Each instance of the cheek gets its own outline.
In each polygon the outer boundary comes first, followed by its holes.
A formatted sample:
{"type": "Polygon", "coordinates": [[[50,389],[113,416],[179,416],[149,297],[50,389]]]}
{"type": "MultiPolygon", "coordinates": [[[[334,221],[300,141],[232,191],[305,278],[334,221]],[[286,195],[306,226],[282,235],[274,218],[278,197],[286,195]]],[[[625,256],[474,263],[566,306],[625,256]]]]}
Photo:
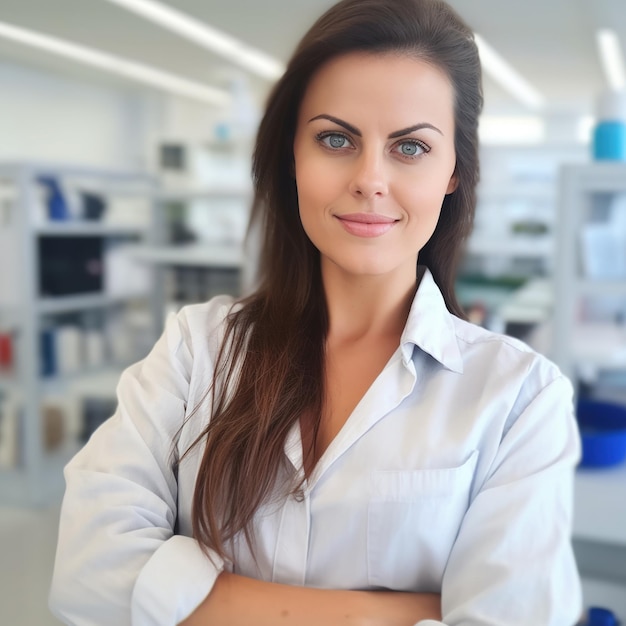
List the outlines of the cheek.
{"type": "Polygon", "coordinates": [[[419,181],[412,181],[397,189],[397,195],[399,202],[405,209],[410,214],[418,215],[425,219],[429,216],[434,216],[436,220],[439,214],[447,189],[447,182],[444,184],[430,180],[421,180],[419,181]]]}
{"type": "Polygon", "coordinates": [[[320,209],[330,204],[337,194],[340,182],[337,167],[333,168],[328,159],[317,159],[313,157],[296,157],[296,164],[295,169],[297,193],[301,211],[306,211],[312,209],[320,209]]]}

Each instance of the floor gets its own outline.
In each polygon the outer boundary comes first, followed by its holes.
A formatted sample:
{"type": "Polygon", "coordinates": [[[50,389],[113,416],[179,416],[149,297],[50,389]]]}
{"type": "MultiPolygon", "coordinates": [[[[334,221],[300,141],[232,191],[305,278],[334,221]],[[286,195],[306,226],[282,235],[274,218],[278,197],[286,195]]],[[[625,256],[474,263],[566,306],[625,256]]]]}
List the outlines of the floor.
{"type": "Polygon", "coordinates": [[[47,599],[53,564],[57,533],[59,508],[55,506],[44,510],[23,510],[0,508],[0,625],[15,626],[59,626],[60,622],[53,618],[47,607],[47,599]]]}
{"type": "MultiPolygon", "coordinates": [[[[46,509],[36,510],[21,510],[0,507],[0,625],[23,626],[59,626],[60,622],[53,618],[47,607],[47,599],[55,552],[59,510],[58,505],[46,509]]],[[[611,607],[619,619],[626,625],[626,595],[624,587],[586,579],[584,583],[585,605],[611,607]]]]}

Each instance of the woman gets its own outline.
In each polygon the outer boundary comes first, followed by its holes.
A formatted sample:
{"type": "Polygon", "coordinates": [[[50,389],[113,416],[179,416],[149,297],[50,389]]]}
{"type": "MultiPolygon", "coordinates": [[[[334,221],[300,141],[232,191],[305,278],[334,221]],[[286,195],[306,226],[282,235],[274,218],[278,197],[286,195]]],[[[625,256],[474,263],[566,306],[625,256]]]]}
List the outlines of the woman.
{"type": "Polygon", "coordinates": [[[572,626],[580,612],[579,584],[569,539],[572,477],[580,448],[571,409],[571,387],[554,365],[515,340],[493,334],[465,322],[452,290],[457,261],[473,219],[478,172],[477,125],[482,103],[479,60],[471,32],[440,0],[344,0],[326,12],[305,36],[271,95],[259,130],[254,158],[256,197],[253,216],[265,235],[258,290],[240,303],[224,297],[186,308],[170,321],[149,357],[124,372],[118,389],[119,409],[69,465],[50,606],[68,624],[307,625],[317,624],[572,626]]]}

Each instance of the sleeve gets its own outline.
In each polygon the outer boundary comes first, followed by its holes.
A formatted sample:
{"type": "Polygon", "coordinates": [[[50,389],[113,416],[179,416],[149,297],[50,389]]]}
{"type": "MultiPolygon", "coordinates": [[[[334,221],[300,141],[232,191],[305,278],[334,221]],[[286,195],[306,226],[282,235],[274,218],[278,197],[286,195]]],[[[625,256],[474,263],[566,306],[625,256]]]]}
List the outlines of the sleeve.
{"type": "Polygon", "coordinates": [[[168,317],[164,333],[144,360],[128,368],[122,375],[117,389],[118,407],[114,415],[97,430],[84,447],[65,468],[66,489],[61,511],[57,550],[49,601],[52,612],[65,623],[77,626],[174,625],[186,618],[206,596],[224,565],[214,554],[210,560],[193,538],[174,534],[177,511],[177,477],[172,463],[176,436],[184,420],[189,390],[192,359],[191,346],[183,315],[168,317]]]}
{"type": "Polygon", "coordinates": [[[419,621],[415,626],[550,626],[573,626],[581,618],[582,604],[580,582],[571,544],[574,470],[580,456],[580,440],[572,409],[572,389],[568,380],[560,375],[540,391],[531,401],[521,400],[524,406],[503,437],[487,476],[467,511],[447,564],[442,584],[442,622],[430,620],[419,621]]]}

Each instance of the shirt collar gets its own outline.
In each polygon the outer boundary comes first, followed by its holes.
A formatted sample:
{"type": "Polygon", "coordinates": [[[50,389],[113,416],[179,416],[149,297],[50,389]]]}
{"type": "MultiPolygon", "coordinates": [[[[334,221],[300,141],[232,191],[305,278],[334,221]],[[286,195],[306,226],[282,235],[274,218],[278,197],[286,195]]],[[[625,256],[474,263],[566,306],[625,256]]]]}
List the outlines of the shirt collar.
{"type": "Polygon", "coordinates": [[[401,339],[402,358],[406,366],[411,360],[415,346],[430,355],[448,369],[458,373],[463,373],[463,363],[457,340],[453,315],[447,310],[443,296],[430,271],[426,269],[415,295],[401,339]]]}

